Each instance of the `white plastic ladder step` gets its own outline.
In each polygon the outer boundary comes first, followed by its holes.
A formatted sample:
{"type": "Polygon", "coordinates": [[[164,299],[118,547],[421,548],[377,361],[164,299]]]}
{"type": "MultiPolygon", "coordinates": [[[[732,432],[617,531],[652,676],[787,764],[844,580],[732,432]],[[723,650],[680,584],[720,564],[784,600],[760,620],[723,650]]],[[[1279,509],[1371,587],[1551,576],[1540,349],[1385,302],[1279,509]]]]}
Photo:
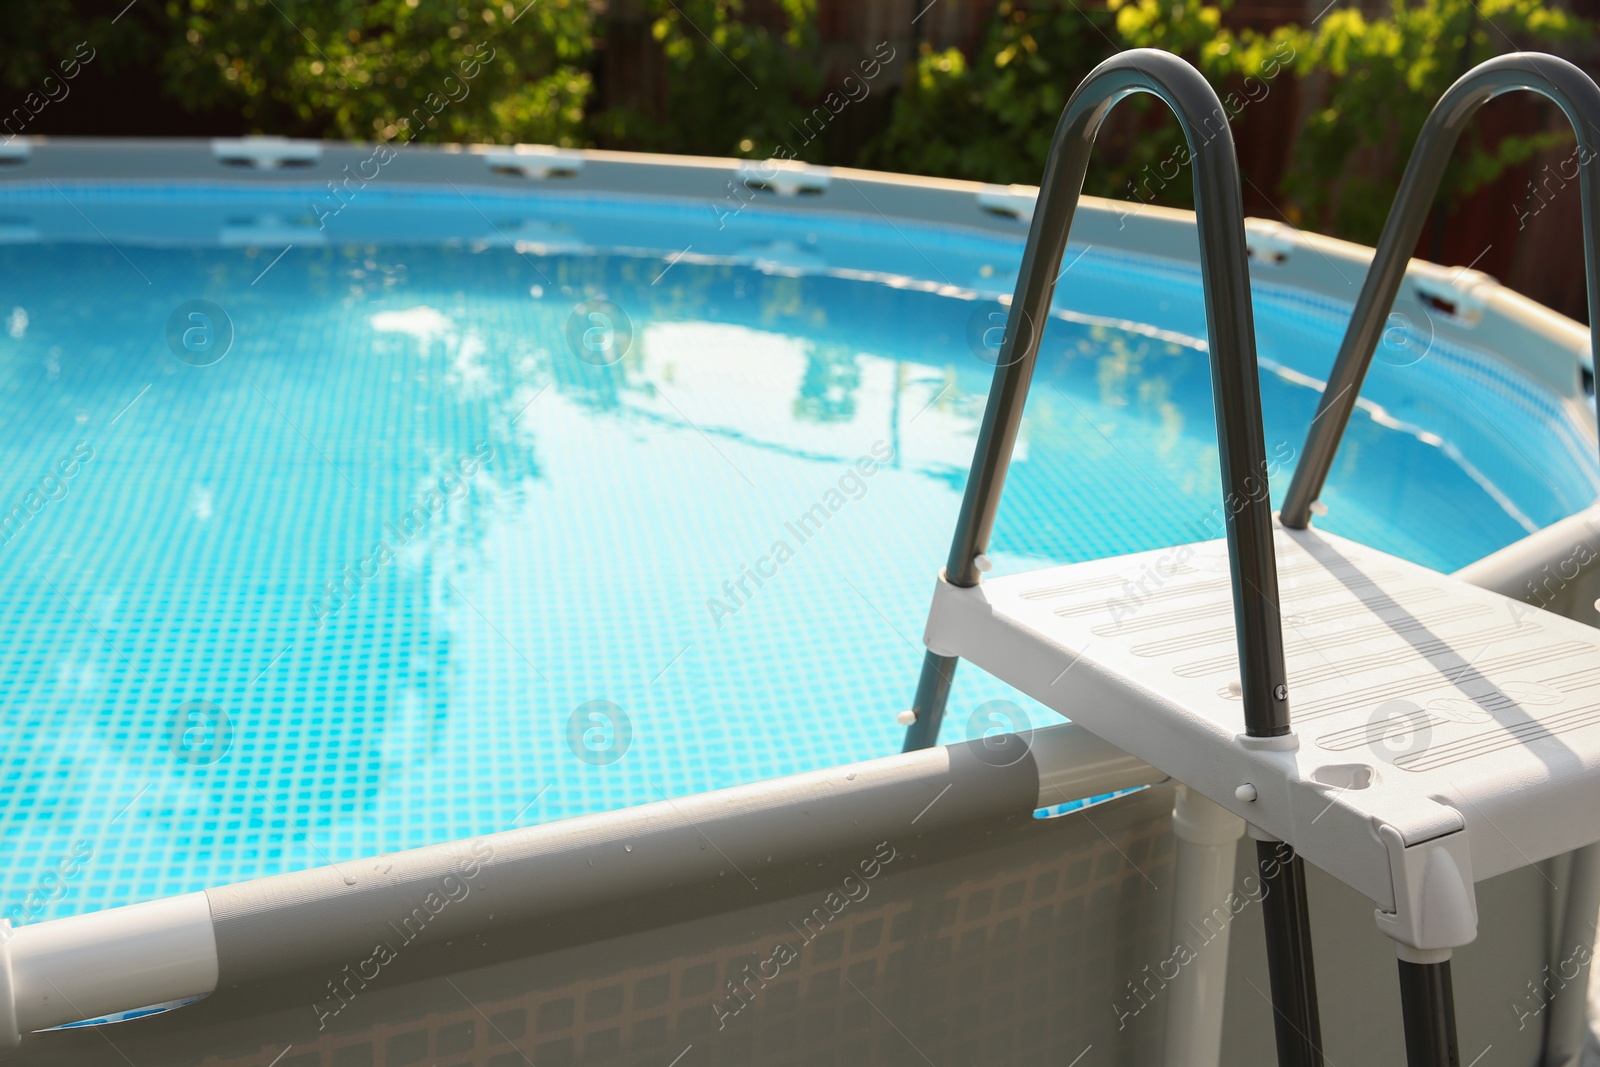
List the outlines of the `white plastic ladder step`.
{"type": "MultiPolygon", "coordinates": [[[[1391,913],[1425,880],[1425,871],[1406,871],[1410,846],[1449,838],[1449,860],[1467,884],[1600,840],[1600,631],[1321,531],[1275,530],[1293,736],[1277,743],[1244,738],[1226,544],[1222,540],[984,580],[970,589],[939,582],[925,637],[930,650],[967,659],[1278,838],[1391,913]]],[[[1434,931],[1433,941],[1460,937],[1434,931]]]]}

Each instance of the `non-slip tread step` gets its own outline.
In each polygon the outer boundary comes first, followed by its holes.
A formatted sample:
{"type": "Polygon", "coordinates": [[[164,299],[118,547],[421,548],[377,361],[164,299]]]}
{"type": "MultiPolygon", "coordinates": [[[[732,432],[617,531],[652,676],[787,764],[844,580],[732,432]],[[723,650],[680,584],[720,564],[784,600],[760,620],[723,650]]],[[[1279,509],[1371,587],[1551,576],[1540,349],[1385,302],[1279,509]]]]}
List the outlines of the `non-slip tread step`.
{"type": "Polygon", "coordinates": [[[1453,809],[1471,832],[1474,869],[1481,878],[1600,838],[1600,631],[1324,532],[1275,531],[1290,711],[1298,748],[1265,756],[1246,745],[1226,544],[1216,541],[984,580],[972,590],[940,584],[927,630],[929,648],[971,660],[1099,735],[1326,862],[1367,869],[1332,872],[1381,900],[1388,861],[1375,849],[1377,825],[1393,825],[1409,840],[1451,823],[1441,808],[1453,809]],[[1261,797],[1247,804],[1233,794],[1248,783],[1261,797]]]}

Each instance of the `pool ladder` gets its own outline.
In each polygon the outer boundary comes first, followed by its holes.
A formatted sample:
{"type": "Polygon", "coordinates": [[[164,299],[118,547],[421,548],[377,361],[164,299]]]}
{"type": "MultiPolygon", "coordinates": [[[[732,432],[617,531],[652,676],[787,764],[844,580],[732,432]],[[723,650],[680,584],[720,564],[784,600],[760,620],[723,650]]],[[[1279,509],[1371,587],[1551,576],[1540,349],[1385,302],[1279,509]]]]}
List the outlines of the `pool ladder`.
{"type": "MultiPolygon", "coordinates": [[[[1309,527],[1309,519],[1453,146],[1473,113],[1495,95],[1526,88],[1554,100],[1573,124],[1584,160],[1581,187],[1590,317],[1600,325],[1600,190],[1591,174],[1600,132],[1600,90],[1580,69],[1554,56],[1526,53],[1502,56],[1475,67],[1448,90],[1428,118],[1405,172],[1277,524],[1271,514],[1239,175],[1226,114],[1215,93],[1194,68],[1167,52],[1128,50],[1096,67],[1069,99],[1054,135],[950,553],[935,592],[905,750],[936,744],[958,658],[966,658],[1167,774],[1193,792],[1242,818],[1257,842],[1279,1063],[1284,1067],[1321,1067],[1322,1051],[1302,854],[1376,902],[1378,926],[1396,943],[1408,1061],[1411,1067],[1459,1065],[1449,960],[1452,950],[1476,938],[1475,880],[1600,841],[1600,765],[1600,637],[1584,624],[1519,607],[1517,602],[1309,527]],[[1176,113],[1190,148],[1223,486],[1224,541],[983,580],[990,536],[1091,150],[1108,112],[1135,92],[1157,95],[1176,113]],[[1410,696],[1430,736],[1421,748],[1390,759],[1378,751],[1393,725],[1368,713],[1410,696]],[[1156,593],[1106,615],[1105,596],[1131,573],[1158,576],[1156,593]],[[1208,659],[1193,659],[1207,638],[1195,621],[1231,612],[1234,634],[1208,659]],[[1286,668],[1282,603],[1286,597],[1298,619],[1293,675],[1286,668]],[[1435,721],[1428,702],[1465,701],[1475,722],[1435,721]],[[1290,722],[1290,680],[1310,725],[1305,747],[1290,722]],[[1554,702],[1527,708],[1512,695],[1541,685],[1554,702]],[[1215,671],[1238,672],[1218,687],[1215,671]],[[1478,659],[1484,641],[1498,653],[1478,659]]],[[[1216,1063],[1221,1023],[1213,1019],[1207,1050],[1168,1047],[1167,1063],[1216,1063]]]]}

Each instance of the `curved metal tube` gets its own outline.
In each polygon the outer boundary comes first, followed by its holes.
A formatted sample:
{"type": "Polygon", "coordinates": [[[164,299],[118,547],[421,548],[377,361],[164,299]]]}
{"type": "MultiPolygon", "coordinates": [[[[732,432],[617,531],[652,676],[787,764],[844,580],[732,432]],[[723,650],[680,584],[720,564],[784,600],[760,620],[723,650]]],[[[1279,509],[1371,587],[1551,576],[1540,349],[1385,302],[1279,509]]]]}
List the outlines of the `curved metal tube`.
{"type": "MultiPolygon", "coordinates": [[[[1154,49],[1125,51],[1095,68],[1068,101],[1053,138],[944,579],[967,588],[979,582],[978,556],[986,551],[1088,161],[1098,132],[1115,103],[1135,92],[1160,96],[1179,118],[1193,163],[1197,221],[1224,494],[1223,498],[1246,729],[1253,736],[1280,736],[1290,730],[1272,524],[1239,175],[1227,115],[1213,89],[1195,69],[1177,57],[1154,49]]],[[[1289,1023],[1277,1029],[1281,1067],[1321,1067],[1320,1033],[1306,909],[1276,907],[1266,915],[1274,1009],[1289,1023]]],[[[905,746],[907,751],[935,744],[957,660],[929,649],[926,654],[905,746]]],[[[1303,885],[1303,863],[1290,851],[1278,865],[1283,885],[1303,885]]]]}
{"type": "Polygon", "coordinates": [[[1592,352],[1600,358],[1600,185],[1595,181],[1592,164],[1600,150],[1600,89],[1582,70],[1562,59],[1542,53],[1513,53],[1491,59],[1475,67],[1452,85],[1430,114],[1414,148],[1295,471],[1281,511],[1281,521],[1291,528],[1305,528],[1310,521],[1311,507],[1321,491],[1407,267],[1453,149],[1466,124],[1483,104],[1504,93],[1524,89],[1542,94],[1557,104],[1574,127],[1578,143],[1583,233],[1592,352]]]}
{"type": "MultiPolygon", "coordinates": [[[[1115,103],[1140,91],[1159,96],[1178,116],[1191,156],[1224,494],[1222,507],[1228,539],[1246,732],[1255,736],[1278,736],[1290,730],[1272,526],[1240,184],[1231,133],[1221,101],[1197,70],[1172,54],[1151,49],[1128,50],[1095,67],[1068,101],[1054,136],[947,565],[945,579],[968,588],[979,581],[976,559],[987,547],[1072,222],[1096,136],[1115,103]]],[[[925,660],[905,749],[935,744],[956,660],[930,651],[925,660]]]]}

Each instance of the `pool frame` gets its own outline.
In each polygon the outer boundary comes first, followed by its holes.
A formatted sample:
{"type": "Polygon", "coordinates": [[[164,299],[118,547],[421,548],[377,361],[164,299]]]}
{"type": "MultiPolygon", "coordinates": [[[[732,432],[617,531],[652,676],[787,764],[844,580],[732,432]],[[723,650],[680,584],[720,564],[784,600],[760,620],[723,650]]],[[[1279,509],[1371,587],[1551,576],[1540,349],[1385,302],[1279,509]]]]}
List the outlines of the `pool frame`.
{"type": "MultiPolygon", "coordinates": [[[[977,231],[1020,241],[1026,236],[1038,190],[1027,186],[1001,186],[788,163],[541,148],[537,146],[409,146],[391,153],[378,176],[367,176],[379,146],[260,138],[168,141],[38,138],[0,144],[0,190],[61,182],[153,187],[222,183],[261,188],[360,187],[375,180],[393,188],[458,186],[504,193],[642,196],[704,202],[713,218],[735,201],[798,213],[822,212],[892,225],[897,220],[977,231]]],[[[36,974],[57,973],[69,956],[109,1007],[157,990],[183,996],[216,988],[220,977],[248,981],[262,968],[281,918],[275,901],[262,902],[259,883],[214,890],[238,901],[226,929],[242,931],[220,974],[212,924],[219,908],[206,892],[146,903],[31,930],[36,974]],[[167,971],[157,983],[139,967],[155,951],[167,952],[167,971]]],[[[1427,310],[1439,337],[1489,353],[1555,394],[1579,425],[1595,428],[1594,412],[1584,378],[1594,374],[1587,329],[1472,270],[1443,267],[1412,259],[1396,302],[1427,310]]],[[[1371,248],[1303,232],[1270,220],[1246,220],[1252,282],[1309,292],[1335,301],[1352,302],[1374,254],[1371,248]]],[[[1193,212],[1085,197],[1071,233],[1076,243],[1198,266],[1199,251],[1193,212]]],[[[1043,802],[1039,779],[1053,775],[1083,778],[1083,795],[1158,778],[1118,753],[1097,755],[1076,744],[1048,747],[1055,759],[1020,767],[1018,789],[1029,805],[1043,802]]],[[[1550,537],[1537,535],[1475,565],[1513,584],[1558,548],[1550,537]]],[[[751,819],[759,838],[772,828],[766,813],[810,800],[813,779],[803,777],[746,787],[767,799],[751,819]]],[[[593,820],[574,820],[519,832],[518,847],[541,858],[552,843],[594,830],[593,820]]],[[[279,876],[275,886],[306,887],[306,906],[335,899],[325,886],[326,868],[279,876]]],[[[0,1039],[20,1039],[11,964],[0,950],[6,996],[0,998],[0,1039]]],[[[613,841],[632,839],[637,821],[681,816],[647,807],[592,818],[615,823],[613,841]]],[[[406,853],[424,882],[450,866],[452,844],[406,853]]],[[[310,932],[323,937],[355,926],[343,913],[310,932]]],[[[705,794],[683,804],[725,805],[728,794],[705,794]]],[[[949,768],[931,765],[915,771],[936,780],[949,768]]],[[[900,770],[902,765],[875,760],[861,768],[900,770]]],[[[1584,520],[1592,530],[1600,510],[1592,507],[1584,520]]],[[[1049,736],[1064,738],[1076,728],[1063,725],[1049,736]]],[[[835,778],[845,769],[835,768],[812,777],[835,778]]],[[[522,883],[526,872],[508,872],[509,882],[522,883]]]]}

